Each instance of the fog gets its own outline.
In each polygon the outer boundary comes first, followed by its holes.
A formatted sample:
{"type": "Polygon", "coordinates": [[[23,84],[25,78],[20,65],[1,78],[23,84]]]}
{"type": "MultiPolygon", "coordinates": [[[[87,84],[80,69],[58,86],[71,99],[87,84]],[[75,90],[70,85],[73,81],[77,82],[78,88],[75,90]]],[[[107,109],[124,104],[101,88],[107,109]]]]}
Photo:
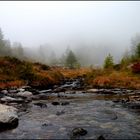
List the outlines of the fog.
{"type": "Polygon", "coordinates": [[[40,45],[43,46],[44,58],[48,64],[48,60],[53,59],[49,57],[60,57],[65,51],[67,47],[71,48],[80,59],[79,61],[84,65],[89,65],[91,64],[98,65],[102,64],[105,57],[108,53],[112,54],[116,62],[118,62],[125,51],[130,48],[131,44],[131,38],[140,32],[140,2],[138,1],[77,1],[0,1],[0,26],[4,34],[5,38],[9,39],[12,43],[15,42],[20,42],[24,48],[26,53],[31,57],[39,59],[38,52],[40,45]]]}

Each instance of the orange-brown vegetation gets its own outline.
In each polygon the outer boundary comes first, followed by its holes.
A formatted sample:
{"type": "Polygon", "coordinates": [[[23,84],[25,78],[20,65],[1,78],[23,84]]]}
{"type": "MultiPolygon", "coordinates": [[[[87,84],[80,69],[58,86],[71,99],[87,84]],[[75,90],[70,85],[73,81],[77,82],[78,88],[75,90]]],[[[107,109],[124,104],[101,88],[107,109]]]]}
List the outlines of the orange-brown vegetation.
{"type": "Polygon", "coordinates": [[[62,73],[65,78],[75,78],[79,76],[83,76],[92,71],[91,70],[90,68],[85,68],[73,69],[59,68],[57,69],[62,73]]]}
{"type": "Polygon", "coordinates": [[[28,85],[36,87],[47,87],[55,84],[59,84],[60,80],[64,78],[75,78],[79,76],[84,76],[85,78],[85,83],[87,83],[87,85],[91,85],[97,87],[114,87],[131,88],[140,89],[140,75],[130,70],[125,70],[101,69],[83,68],[75,69],[71,69],[60,67],[50,67],[46,65],[38,63],[33,63],[25,61],[21,61],[15,58],[7,57],[0,57],[0,87],[1,89],[5,88],[14,87],[19,87],[23,85],[28,85]]]}
{"type": "Polygon", "coordinates": [[[50,69],[50,67],[49,66],[37,63],[33,63],[24,61],[21,61],[15,58],[7,57],[0,57],[0,88],[17,87],[28,84],[32,86],[43,86],[47,87],[48,85],[57,84],[63,77],[63,76],[59,71],[54,69],[50,69]]]}
{"type": "Polygon", "coordinates": [[[111,87],[109,88],[114,87],[125,88],[129,88],[140,89],[140,75],[136,75],[132,73],[130,72],[132,71],[123,71],[107,70],[93,70],[89,77],[87,77],[87,83],[94,86],[101,87],[111,87]]]}
{"type": "Polygon", "coordinates": [[[140,73],[140,62],[136,62],[138,63],[134,63],[132,66],[132,71],[135,73],[140,73]]]}

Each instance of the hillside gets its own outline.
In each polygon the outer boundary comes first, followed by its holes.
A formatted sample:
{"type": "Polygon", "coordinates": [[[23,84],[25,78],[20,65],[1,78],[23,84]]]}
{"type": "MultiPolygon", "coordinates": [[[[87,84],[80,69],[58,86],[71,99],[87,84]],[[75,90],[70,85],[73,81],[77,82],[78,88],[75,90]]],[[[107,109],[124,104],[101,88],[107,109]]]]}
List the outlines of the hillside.
{"type": "Polygon", "coordinates": [[[1,89],[6,88],[15,87],[19,87],[23,85],[29,85],[35,87],[43,87],[48,88],[48,87],[53,85],[58,84],[65,78],[72,78],[83,75],[90,71],[89,69],[71,69],[73,70],[56,67],[52,67],[42,64],[38,63],[34,63],[25,61],[22,61],[16,58],[12,57],[0,57],[0,87],[1,89]]]}

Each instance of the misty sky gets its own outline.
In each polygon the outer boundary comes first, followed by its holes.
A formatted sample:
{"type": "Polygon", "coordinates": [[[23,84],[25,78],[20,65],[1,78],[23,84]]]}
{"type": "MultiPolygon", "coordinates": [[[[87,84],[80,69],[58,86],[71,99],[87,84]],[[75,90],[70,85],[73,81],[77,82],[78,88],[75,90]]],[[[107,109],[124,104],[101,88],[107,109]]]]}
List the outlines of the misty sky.
{"type": "Polygon", "coordinates": [[[81,44],[88,44],[94,47],[95,43],[97,47],[104,44],[105,48],[109,45],[122,51],[126,48],[130,46],[130,41],[133,36],[140,32],[140,1],[98,1],[100,2],[94,1],[28,1],[0,1],[0,26],[4,32],[5,38],[10,39],[11,42],[17,41],[22,43],[23,46],[30,47],[36,46],[47,43],[60,48],[66,47],[67,45],[74,46],[81,44]]]}

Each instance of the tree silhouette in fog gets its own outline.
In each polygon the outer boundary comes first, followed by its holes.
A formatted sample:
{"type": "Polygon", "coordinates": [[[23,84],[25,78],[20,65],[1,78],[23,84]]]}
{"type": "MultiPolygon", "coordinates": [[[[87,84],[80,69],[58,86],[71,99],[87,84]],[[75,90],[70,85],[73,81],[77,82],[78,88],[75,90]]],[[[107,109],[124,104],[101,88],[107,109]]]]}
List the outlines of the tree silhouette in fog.
{"type": "Polygon", "coordinates": [[[69,51],[66,58],[66,66],[72,69],[73,68],[75,68],[77,63],[77,59],[75,55],[72,50],[69,50],[69,51]]]}

